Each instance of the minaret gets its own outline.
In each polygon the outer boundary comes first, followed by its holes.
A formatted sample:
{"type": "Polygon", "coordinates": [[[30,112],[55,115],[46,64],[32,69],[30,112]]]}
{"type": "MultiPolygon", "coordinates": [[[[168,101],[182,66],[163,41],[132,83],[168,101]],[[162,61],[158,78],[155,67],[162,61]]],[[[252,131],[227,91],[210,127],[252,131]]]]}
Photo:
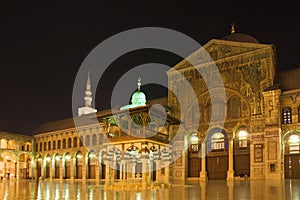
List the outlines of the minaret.
{"type": "Polygon", "coordinates": [[[97,110],[91,107],[92,105],[92,96],[91,85],[90,74],[88,70],[88,75],[86,84],[85,97],[84,95],[85,106],[78,109],[78,114],[79,116],[88,114],[97,112],[97,110]]]}
{"type": "Polygon", "coordinates": [[[91,85],[90,78],[90,74],[88,70],[88,76],[86,86],[84,101],[85,101],[85,107],[91,107],[92,98],[91,85]]]}

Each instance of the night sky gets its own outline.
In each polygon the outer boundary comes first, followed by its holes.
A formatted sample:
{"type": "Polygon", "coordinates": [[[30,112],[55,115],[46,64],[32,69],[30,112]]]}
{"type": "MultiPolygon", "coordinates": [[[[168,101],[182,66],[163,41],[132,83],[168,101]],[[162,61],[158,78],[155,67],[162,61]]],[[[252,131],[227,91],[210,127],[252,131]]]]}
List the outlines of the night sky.
{"type": "MultiPolygon", "coordinates": [[[[52,1],[49,4],[31,1],[26,1],[18,3],[2,4],[0,12],[1,18],[1,44],[0,49],[1,53],[0,68],[1,72],[0,85],[1,96],[0,111],[0,130],[29,134],[39,124],[70,117],[72,116],[72,89],[77,71],[84,59],[92,49],[104,40],[113,35],[129,29],[148,26],[170,28],[188,35],[203,45],[213,38],[221,38],[230,33],[230,24],[235,22],[236,32],[250,34],[262,43],[275,45],[277,50],[279,70],[283,70],[300,67],[300,36],[299,25],[300,13],[297,5],[279,3],[272,1],[268,3],[249,1],[240,1],[236,4],[232,1],[225,1],[221,4],[213,0],[210,5],[205,1],[183,1],[179,3],[162,0],[157,2],[153,1],[123,1],[112,3],[100,1],[96,4],[88,2],[78,3],[64,1],[64,3],[52,1]]],[[[96,95],[96,109],[109,109],[111,91],[118,78],[129,69],[140,64],[151,62],[159,62],[171,66],[175,64],[181,59],[177,56],[169,53],[156,50],[142,51],[143,50],[124,55],[114,62],[99,83],[96,95]]],[[[149,98],[156,98],[166,95],[166,89],[158,86],[152,85],[143,88],[149,98]]]]}

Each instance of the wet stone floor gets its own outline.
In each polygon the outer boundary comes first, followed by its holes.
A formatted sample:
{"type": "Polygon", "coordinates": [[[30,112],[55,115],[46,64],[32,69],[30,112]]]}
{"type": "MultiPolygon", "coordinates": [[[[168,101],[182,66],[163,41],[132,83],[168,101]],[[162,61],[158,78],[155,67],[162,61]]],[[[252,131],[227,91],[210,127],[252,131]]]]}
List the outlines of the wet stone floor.
{"type": "Polygon", "coordinates": [[[87,200],[101,199],[102,200],[137,200],[146,199],[181,200],[188,199],[194,200],[203,199],[212,200],[233,199],[244,200],[248,199],[259,200],[268,199],[266,200],[287,199],[300,200],[300,179],[289,179],[285,180],[251,180],[228,182],[224,180],[210,180],[206,182],[174,182],[171,189],[136,190],[128,190],[124,191],[120,190],[116,191],[105,191],[103,188],[103,183],[96,183],[93,181],[88,181],[84,182],[63,180],[64,181],[54,180],[50,181],[44,180],[38,182],[31,180],[22,180],[18,181],[10,180],[2,180],[0,183],[0,200],[31,200],[29,199],[61,200],[67,199],[74,200],[78,199],[87,200]]]}

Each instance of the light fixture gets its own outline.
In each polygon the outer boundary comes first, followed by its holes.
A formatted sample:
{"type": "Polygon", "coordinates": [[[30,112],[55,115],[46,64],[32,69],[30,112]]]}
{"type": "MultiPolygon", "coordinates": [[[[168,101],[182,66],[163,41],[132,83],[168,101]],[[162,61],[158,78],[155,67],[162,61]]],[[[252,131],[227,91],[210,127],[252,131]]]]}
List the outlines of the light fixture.
{"type": "Polygon", "coordinates": [[[289,143],[291,143],[295,144],[300,142],[300,139],[298,135],[291,135],[289,138],[289,143]]]}

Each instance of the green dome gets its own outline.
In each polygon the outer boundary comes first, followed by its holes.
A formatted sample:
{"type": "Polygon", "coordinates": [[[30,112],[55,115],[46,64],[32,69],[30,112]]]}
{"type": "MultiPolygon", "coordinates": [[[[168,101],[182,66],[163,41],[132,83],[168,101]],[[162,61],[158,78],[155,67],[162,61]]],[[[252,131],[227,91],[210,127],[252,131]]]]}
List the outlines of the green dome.
{"type": "Polygon", "coordinates": [[[132,96],[131,101],[132,105],[137,106],[141,106],[146,105],[146,96],[143,92],[139,91],[135,92],[132,96]]]}

